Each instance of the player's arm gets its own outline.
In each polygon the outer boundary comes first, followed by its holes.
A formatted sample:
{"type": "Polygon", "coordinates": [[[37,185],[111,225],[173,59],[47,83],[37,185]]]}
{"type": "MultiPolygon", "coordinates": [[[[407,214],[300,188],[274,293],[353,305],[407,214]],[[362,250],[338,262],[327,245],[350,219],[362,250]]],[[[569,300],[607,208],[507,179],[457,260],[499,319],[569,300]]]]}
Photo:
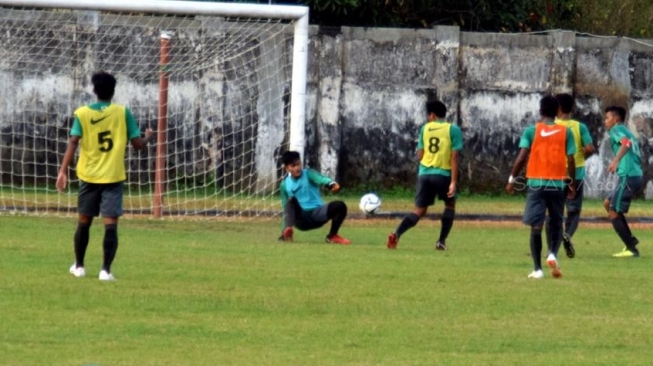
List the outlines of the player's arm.
{"type": "Polygon", "coordinates": [[[308,169],[307,172],[309,181],[315,185],[319,187],[324,187],[332,192],[336,192],[340,190],[340,185],[329,177],[323,175],[316,171],[312,169],[308,169]]]}
{"type": "Polygon", "coordinates": [[[535,127],[531,126],[526,129],[522,135],[519,143],[520,151],[514,163],[509,177],[508,182],[505,188],[507,193],[512,194],[514,193],[514,185],[516,182],[516,178],[520,173],[523,168],[527,162],[530,151],[530,148],[534,139],[535,127]]]}
{"type": "Polygon", "coordinates": [[[145,138],[140,138],[140,130],[132,113],[128,108],[125,108],[126,111],[125,114],[127,124],[128,134],[129,139],[131,143],[135,150],[140,150],[144,149],[153,137],[154,135],[152,130],[148,128],[145,132],[145,138]]]}
{"type": "Polygon", "coordinates": [[[68,168],[72,161],[79,144],[79,140],[81,139],[82,135],[82,131],[81,124],[77,116],[74,117],[73,125],[71,129],[69,141],[62,162],[58,175],[56,183],[56,187],[59,193],[63,191],[66,188],[68,179],[68,168]]]}
{"type": "Polygon", "coordinates": [[[460,151],[462,150],[463,146],[462,132],[460,128],[456,125],[452,125],[450,129],[451,146],[452,150],[451,153],[451,181],[450,186],[448,192],[448,197],[454,197],[456,193],[457,189],[457,185],[459,170],[460,151]]]}
{"type": "Polygon", "coordinates": [[[416,154],[417,162],[420,163],[424,155],[424,146],[423,137],[424,129],[425,125],[420,128],[420,129],[417,141],[416,154]]]}
{"type": "Polygon", "coordinates": [[[581,139],[582,149],[584,157],[587,158],[596,153],[595,147],[594,147],[592,138],[587,127],[584,123],[580,123],[580,127],[581,139]]]}
{"type": "Polygon", "coordinates": [[[517,158],[514,163],[508,180],[508,184],[506,186],[506,192],[510,194],[514,194],[514,185],[516,182],[516,178],[520,173],[523,168],[527,162],[530,151],[530,149],[526,148],[521,148],[517,158]]]}
{"type": "Polygon", "coordinates": [[[620,143],[620,147],[618,151],[608,168],[608,173],[615,173],[617,169],[619,162],[632,146],[632,142],[629,138],[624,136],[620,138],[619,143],[620,143]]]}
{"type": "Polygon", "coordinates": [[[576,165],[574,157],[577,151],[576,149],[576,145],[573,133],[571,129],[567,127],[566,132],[566,145],[567,167],[567,172],[569,180],[568,185],[567,198],[572,200],[575,196],[576,192],[576,184],[575,179],[576,165]]]}

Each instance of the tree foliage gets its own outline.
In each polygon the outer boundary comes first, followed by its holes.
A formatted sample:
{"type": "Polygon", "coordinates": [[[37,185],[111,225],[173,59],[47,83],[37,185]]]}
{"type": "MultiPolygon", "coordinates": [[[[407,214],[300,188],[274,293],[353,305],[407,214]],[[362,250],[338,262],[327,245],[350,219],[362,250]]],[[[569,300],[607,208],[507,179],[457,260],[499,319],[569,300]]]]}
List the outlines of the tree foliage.
{"type": "MultiPolygon", "coordinates": [[[[559,28],[595,34],[640,37],[653,37],[653,0],[285,0],[273,0],[272,3],[301,4],[309,6],[311,13],[311,24],[327,26],[396,27],[427,28],[437,25],[458,25],[463,31],[518,32],[538,31],[559,28]]],[[[236,0],[240,2],[252,2],[252,0],[236,0]]],[[[262,3],[267,3],[271,0],[258,0],[262,3]]]]}

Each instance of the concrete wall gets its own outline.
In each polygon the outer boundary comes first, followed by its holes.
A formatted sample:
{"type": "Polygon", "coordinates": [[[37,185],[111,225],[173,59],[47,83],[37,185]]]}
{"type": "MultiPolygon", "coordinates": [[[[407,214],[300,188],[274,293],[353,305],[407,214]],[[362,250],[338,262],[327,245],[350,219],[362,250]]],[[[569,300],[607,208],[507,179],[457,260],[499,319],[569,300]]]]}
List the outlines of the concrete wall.
{"type": "Polygon", "coordinates": [[[537,121],[540,98],[546,94],[573,93],[576,98],[576,117],[587,124],[599,153],[587,161],[587,196],[602,197],[614,181],[605,171],[612,154],[605,138],[602,110],[613,103],[630,109],[628,126],[639,135],[647,184],[646,195],[653,198],[653,41],[650,46],[630,40],[613,38],[584,38],[569,32],[556,32],[546,35],[460,33],[457,27],[437,27],[431,30],[369,29],[345,28],[327,33],[317,30],[312,38],[315,58],[312,62],[310,89],[318,106],[308,118],[309,128],[317,131],[308,145],[309,163],[326,173],[334,174],[347,185],[375,188],[399,185],[411,187],[416,180],[415,141],[420,125],[425,122],[424,102],[432,97],[443,100],[449,109],[449,119],[462,127],[465,145],[462,163],[461,186],[472,192],[497,192],[502,190],[518,150],[518,143],[523,129],[537,121]]]}
{"type": "MultiPolygon", "coordinates": [[[[474,192],[501,192],[518,149],[517,145],[523,129],[537,120],[539,99],[548,93],[569,92],[576,96],[576,116],[588,125],[600,153],[588,160],[588,196],[602,196],[610,179],[604,172],[611,155],[602,124],[602,109],[616,103],[629,108],[628,126],[639,134],[649,198],[653,196],[653,46],[627,39],[580,37],[571,32],[556,32],[545,35],[463,33],[456,26],[421,30],[399,29],[326,28],[312,27],[310,32],[305,163],[339,180],[344,186],[371,189],[415,186],[417,164],[414,153],[419,126],[425,122],[424,103],[433,97],[443,100],[449,109],[448,119],[462,127],[465,145],[461,167],[461,188],[474,192]]],[[[180,25],[178,20],[168,19],[166,24],[143,24],[144,33],[130,33],[125,26],[138,21],[134,18],[118,22],[109,16],[83,13],[70,15],[70,25],[91,31],[74,37],[62,30],[31,30],[45,39],[53,35],[65,49],[75,50],[74,57],[65,59],[59,50],[39,43],[40,36],[34,38],[35,45],[17,43],[17,26],[29,28],[37,14],[26,17],[7,16],[0,41],[0,179],[16,183],[16,177],[41,176],[43,181],[55,180],[74,106],[93,100],[87,79],[92,70],[103,68],[115,71],[120,79],[115,101],[128,104],[144,127],[156,127],[158,88],[158,29],[191,27],[176,34],[175,64],[193,65],[206,61],[207,49],[218,48],[224,33],[212,31],[215,20],[197,18],[180,25]],[[44,52],[35,56],[39,62],[10,63],[18,50],[38,45],[44,52]],[[95,58],[99,52],[125,55],[119,66],[95,58]],[[102,37],[104,50],[82,46],[83,37],[102,37]],[[133,68],[150,63],[150,68],[133,68]]],[[[225,186],[249,175],[257,190],[273,188],[281,172],[276,160],[287,144],[288,96],[290,69],[283,60],[293,53],[291,40],[282,47],[253,40],[256,45],[255,50],[243,51],[251,43],[238,43],[243,50],[239,58],[230,61],[233,71],[227,72],[223,63],[171,79],[168,129],[170,177],[191,177],[191,184],[216,178],[225,186]],[[259,56],[274,61],[262,70],[251,63],[259,56]],[[255,135],[244,148],[234,147],[255,135]]],[[[152,180],[153,154],[152,150],[130,159],[130,179],[144,184],[152,180]]]]}

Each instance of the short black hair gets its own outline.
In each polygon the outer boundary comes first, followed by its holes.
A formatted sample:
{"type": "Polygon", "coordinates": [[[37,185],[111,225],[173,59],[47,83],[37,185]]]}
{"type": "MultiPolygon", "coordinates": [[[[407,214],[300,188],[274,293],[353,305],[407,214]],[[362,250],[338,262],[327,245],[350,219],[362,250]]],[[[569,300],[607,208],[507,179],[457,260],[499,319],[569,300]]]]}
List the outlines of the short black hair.
{"type": "Polygon", "coordinates": [[[427,114],[429,114],[433,113],[439,118],[445,118],[447,113],[447,109],[446,107],[442,102],[438,101],[431,101],[426,104],[427,114]]]}
{"type": "Polygon", "coordinates": [[[117,82],[114,76],[106,72],[100,71],[101,72],[94,73],[91,78],[91,82],[94,88],[93,90],[99,100],[106,101],[110,101],[113,97],[115,91],[115,87],[117,82]]]}
{"type": "Polygon", "coordinates": [[[542,117],[555,118],[557,114],[558,108],[558,101],[552,96],[548,95],[543,97],[540,101],[540,113],[542,117]]]}
{"type": "Polygon", "coordinates": [[[286,166],[294,163],[299,160],[301,160],[301,157],[299,153],[295,151],[286,151],[282,156],[282,162],[284,166],[286,166]]]}
{"type": "Polygon", "coordinates": [[[619,117],[621,122],[624,122],[626,118],[626,113],[627,113],[625,108],[617,106],[610,106],[605,109],[605,113],[611,112],[617,114],[619,117]]]}
{"type": "Polygon", "coordinates": [[[574,99],[572,95],[565,93],[561,93],[563,94],[557,94],[555,97],[558,102],[560,111],[563,113],[568,114],[572,112],[574,105],[574,99]]]}

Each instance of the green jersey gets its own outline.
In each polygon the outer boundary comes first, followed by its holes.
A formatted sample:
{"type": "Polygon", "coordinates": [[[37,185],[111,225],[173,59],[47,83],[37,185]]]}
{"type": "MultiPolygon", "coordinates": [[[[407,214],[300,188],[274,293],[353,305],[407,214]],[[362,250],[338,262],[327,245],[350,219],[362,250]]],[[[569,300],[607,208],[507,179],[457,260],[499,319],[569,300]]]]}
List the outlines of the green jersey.
{"type": "Polygon", "coordinates": [[[619,177],[636,177],[643,176],[643,171],[641,167],[641,155],[637,139],[631,131],[626,126],[621,123],[618,123],[609,130],[610,142],[615,156],[623,144],[630,145],[626,153],[620,160],[616,172],[619,177]]]}

